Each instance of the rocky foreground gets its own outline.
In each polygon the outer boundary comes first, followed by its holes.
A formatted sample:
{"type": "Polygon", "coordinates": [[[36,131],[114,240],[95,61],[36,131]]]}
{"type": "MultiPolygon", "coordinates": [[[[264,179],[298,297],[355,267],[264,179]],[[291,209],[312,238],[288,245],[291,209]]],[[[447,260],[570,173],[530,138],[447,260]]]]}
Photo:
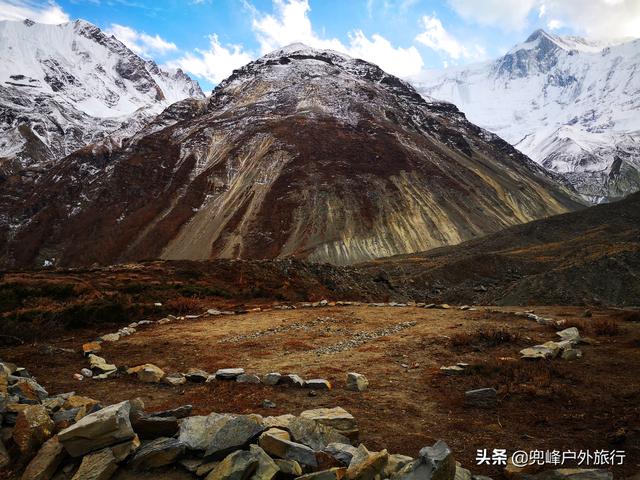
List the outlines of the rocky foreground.
{"type": "MultiPolygon", "coordinates": [[[[0,473],[5,478],[20,478],[24,480],[107,480],[111,478],[137,478],[144,473],[154,472],[155,478],[205,478],[209,480],[262,480],[298,478],[320,480],[418,480],[486,480],[488,477],[476,476],[456,462],[450,448],[441,440],[420,450],[416,458],[390,453],[386,450],[372,452],[358,442],[359,428],[354,417],[341,407],[307,410],[296,416],[290,414],[268,417],[253,414],[241,415],[214,412],[207,415],[191,416],[192,406],[186,405],[159,412],[146,412],[143,401],[135,398],[105,407],[97,400],[70,393],[51,395],[24,369],[6,362],[0,364],[0,417],[2,424],[0,447],[0,473]]],[[[510,463],[504,471],[512,479],[562,479],[599,480],[612,479],[613,475],[605,470],[565,469],[534,473],[534,467],[516,468],[510,463]]]]}

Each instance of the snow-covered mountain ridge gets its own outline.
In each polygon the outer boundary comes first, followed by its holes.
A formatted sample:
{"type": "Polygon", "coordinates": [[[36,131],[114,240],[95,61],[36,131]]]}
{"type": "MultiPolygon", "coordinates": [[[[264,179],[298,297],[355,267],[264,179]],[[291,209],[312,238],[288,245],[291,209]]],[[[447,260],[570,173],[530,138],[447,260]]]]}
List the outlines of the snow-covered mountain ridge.
{"type": "Polygon", "coordinates": [[[575,37],[558,37],[538,29],[523,43],[516,46],[499,59],[471,66],[437,72],[417,84],[418,90],[425,95],[454,103],[475,123],[499,135],[546,168],[564,175],[583,197],[593,202],[609,201],[640,189],[640,66],[640,40],[609,42],[597,42],[575,37]]]}
{"type": "Polygon", "coordinates": [[[153,62],[139,57],[117,39],[102,32],[98,27],[82,20],[56,25],[45,25],[26,20],[22,22],[0,21],[0,157],[4,171],[20,168],[41,168],[83,146],[101,140],[117,130],[116,139],[128,136],[172,103],[188,97],[202,98],[203,94],[198,84],[181,71],[169,72],[162,70],[153,62]]]}

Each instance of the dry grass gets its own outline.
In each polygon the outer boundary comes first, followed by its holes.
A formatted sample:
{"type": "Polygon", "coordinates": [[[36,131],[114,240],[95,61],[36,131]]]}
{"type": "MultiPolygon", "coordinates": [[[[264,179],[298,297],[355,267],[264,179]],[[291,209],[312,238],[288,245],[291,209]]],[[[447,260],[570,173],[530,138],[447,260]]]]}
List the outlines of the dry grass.
{"type": "Polygon", "coordinates": [[[500,345],[513,343],[518,344],[521,340],[520,335],[516,332],[511,331],[505,328],[500,328],[484,327],[472,332],[457,333],[451,336],[449,343],[450,347],[456,349],[467,349],[465,348],[477,349],[492,348],[500,345]]]}
{"type": "Polygon", "coordinates": [[[164,305],[167,310],[179,315],[183,315],[187,314],[198,313],[202,310],[201,300],[197,298],[190,297],[178,296],[178,297],[168,300],[164,305]]]}
{"type": "Polygon", "coordinates": [[[623,311],[615,314],[615,318],[621,321],[626,322],[634,322],[639,323],[640,321],[640,311],[623,311]]]}
{"type": "Polygon", "coordinates": [[[576,327],[580,332],[598,336],[616,336],[622,333],[623,329],[620,327],[620,323],[616,318],[592,319],[578,319],[575,318],[566,320],[561,327],[561,329],[576,327]]]}
{"type": "Polygon", "coordinates": [[[492,384],[497,385],[501,395],[523,395],[527,397],[548,397],[562,393],[563,388],[557,381],[562,376],[553,362],[539,361],[524,362],[520,361],[503,361],[496,359],[492,359],[475,367],[476,372],[483,382],[490,380],[492,384]]]}

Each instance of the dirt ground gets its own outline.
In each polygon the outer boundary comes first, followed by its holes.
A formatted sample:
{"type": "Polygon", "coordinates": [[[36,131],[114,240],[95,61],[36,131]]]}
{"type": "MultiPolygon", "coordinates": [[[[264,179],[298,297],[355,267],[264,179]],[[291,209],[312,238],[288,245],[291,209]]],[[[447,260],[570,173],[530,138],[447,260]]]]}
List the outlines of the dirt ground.
{"type": "Polygon", "coordinates": [[[214,373],[218,368],[243,367],[249,373],[297,373],[306,378],[327,378],[335,388],[312,395],[304,389],[220,382],[175,386],[144,384],[126,375],[102,381],[75,381],[72,375],[88,364],[79,351],[81,344],[107,332],[84,330],[46,345],[74,349],[77,353],[51,352],[41,343],[0,349],[0,357],[26,367],[52,393],[72,391],[110,403],[141,396],[150,411],[193,403],[195,415],[213,411],[270,415],[300,412],[309,408],[342,406],[355,416],[361,429],[360,439],[367,447],[415,456],[420,448],[441,438],[454,450],[456,458],[474,473],[501,477],[501,468],[476,465],[476,449],[539,450],[625,450],[625,465],[614,468],[615,477],[635,475],[640,469],[640,324],[622,320],[618,310],[594,310],[591,318],[582,318],[583,307],[537,307],[535,313],[576,324],[591,341],[580,346],[585,355],[579,360],[523,361],[518,352],[524,347],[558,339],[553,328],[513,314],[518,308],[478,307],[477,311],[357,306],[288,310],[272,310],[231,316],[209,317],[141,327],[136,334],[104,346],[101,356],[121,367],[153,362],[168,372],[183,372],[192,366],[214,373]],[[500,401],[496,408],[482,409],[463,405],[464,391],[482,387],[495,387],[500,401]],[[371,383],[368,391],[360,393],[345,390],[345,376],[352,370],[366,375],[371,383]],[[441,375],[439,368],[459,362],[470,363],[467,374],[456,376],[441,375]],[[260,407],[265,398],[277,403],[275,410],[260,407]]]}

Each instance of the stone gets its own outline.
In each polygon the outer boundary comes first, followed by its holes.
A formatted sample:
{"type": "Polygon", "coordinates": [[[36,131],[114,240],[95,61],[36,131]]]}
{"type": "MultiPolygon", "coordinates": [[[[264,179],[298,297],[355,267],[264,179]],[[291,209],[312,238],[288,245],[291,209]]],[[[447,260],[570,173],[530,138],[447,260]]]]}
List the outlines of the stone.
{"type": "Polygon", "coordinates": [[[89,354],[88,357],[90,365],[90,369],[96,374],[109,373],[117,370],[117,368],[114,364],[110,364],[102,357],[98,356],[94,354],[89,354]]]}
{"type": "Polygon", "coordinates": [[[613,480],[613,472],[603,469],[593,469],[571,468],[561,468],[563,469],[549,470],[534,475],[528,474],[524,474],[520,477],[524,480],[613,480]]]}
{"type": "Polygon", "coordinates": [[[357,439],[359,434],[359,430],[354,417],[344,409],[340,407],[336,407],[332,408],[321,408],[304,411],[299,416],[303,418],[308,418],[322,424],[330,427],[334,429],[351,440],[357,439]]]}
{"type": "Polygon", "coordinates": [[[185,452],[186,446],[176,438],[171,438],[161,437],[142,445],[134,455],[128,464],[135,470],[145,470],[169,465],[175,462],[185,452]]]}
{"type": "Polygon", "coordinates": [[[572,349],[566,349],[562,351],[561,358],[565,360],[573,360],[581,358],[583,354],[581,350],[580,349],[576,349],[570,348],[572,349]]]}
{"type": "Polygon", "coordinates": [[[183,419],[180,424],[179,434],[178,438],[189,450],[206,450],[217,431],[229,421],[234,418],[234,416],[215,413],[205,416],[194,416],[183,419]]]}
{"type": "Polygon", "coordinates": [[[261,403],[261,407],[264,408],[276,408],[277,406],[274,402],[268,399],[264,399],[261,403]]]}
{"type": "MultiPolygon", "coordinates": [[[[36,455],[29,463],[22,476],[22,480],[49,480],[54,474],[61,463],[66,458],[67,454],[60,443],[56,435],[44,443],[36,455]]],[[[2,467],[0,459],[0,469],[2,467]]]]}
{"type": "Polygon", "coordinates": [[[239,383],[241,383],[260,384],[261,382],[260,377],[256,375],[250,374],[242,374],[238,376],[237,375],[236,380],[239,383]]]}
{"type": "Polygon", "coordinates": [[[81,369],[80,373],[83,377],[90,378],[93,376],[93,371],[87,368],[82,368],[84,369],[81,369]]]}
{"type": "Polygon", "coordinates": [[[246,480],[253,476],[259,465],[259,461],[255,454],[248,451],[237,451],[225,457],[207,476],[205,480],[246,480]]]}
{"type": "Polygon", "coordinates": [[[158,383],[162,380],[166,373],[160,368],[153,364],[148,363],[144,365],[136,372],[139,380],[143,382],[150,383],[158,383]]]}
{"type": "Polygon", "coordinates": [[[73,409],[61,410],[58,411],[53,414],[52,418],[54,422],[56,430],[62,430],[66,428],[74,423],[84,415],[80,415],[80,408],[71,408],[73,409]]]}
{"type": "Polygon", "coordinates": [[[109,448],[105,448],[105,449],[85,455],[80,465],[72,480],[109,480],[118,468],[115,457],[109,448]]]}
{"type": "Polygon", "coordinates": [[[191,413],[193,409],[193,406],[189,404],[172,409],[155,412],[149,412],[148,415],[155,417],[174,417],[180,419],[188,417],[191,413]]]}
{"type": "Polygon", "coordinates": [[[530,359],[534,360],[539,359],[548,359],[553,358],[554,354],[553,350],[547,347],[540,345],[538,345],[533,347],[529,347],[521,350],[520,353],[523,359],[530,359]]]}
{"type": "Polygon", "coordinates": [[[219,369],[215,374],[215,378],[219,380],[235,380],[239,376],[245,373],[244,368],[226,368],[224,369],[219,369]]]}
{"type": "Polygon", "coordinates": [[[481,407],[486,408],[490,408],[496,406],[497,402],[497,391],[493,388],[482,388],[478,389],[470,390],[465,392],[465,404],[471,406],[481,407]]]}
{"type": "Polygon", "coordinates": [[[82,396],[72,395],[66,399],[62,407],[65,410],[69,410],[78,409],[78,414],[75,419],[78,420],[84,416],[88,413],[91,413],[94,408],[98,408],[96,407],[100,404],[97,400],[82,396]]]}
{"type": "Polygon", "coordinates": [[[451,376],[464,374],[465,370],[464,368],[458,365],[453,365],[455,366],[444,366],[440,367],[440,373],[442,374],[451,376]]]}
{"type": "Polygon", "coordinates": [[[265,452],[262,448],[256,445],[250,445],[249,451],[258,459],[258,466],[251,479],[254,480],[269,480],[273,479],[280,469],[273,459],[268,455],[265,452]]]}
{"type": "Polygon", "coordinates": [[[344,444],[349,443],[349,439],[331,427],[319,423],[313,420],[307,418],[293,417],[286,427],[295,442],[301,443],[315,450],[322,450],[328,445],[332,443],[340,443],[344,444]]]}
{"type": "Polygon", "coordinates": [[[9,395],[14,395],[18,397],[19,403],[32,404],[40,403],[43,400],[49,396],[47,391],[34,380],[30,378],[19,378],[16,382],[8,386],[7,390],[9,395]]]}
{"type": "Polygon", "coordinates": [[[163,379],[163,382],[170,385],[175,386],[181,385],[186,383],[187,381],[186,376],[180,373],[169,373],[171,374],[167,374],[163,379]]]}
{"type": "Polygon", "coordinates": [[[367,390],[369,384],[368,380],[364,375],[354,372],[348,372],[347,375],[346,385],[348,390],[361,392],[367,390]]]}
{"type": "Polygon", "coordinates": [[[306,381],[304,387],[309,388],[320,390],[330,390],[332,389],[332,385],[328,380],[322,379],[311,379],[306,381]]]}
{"type": "Polygon", "coordinates": [[[27,458],[36,454],[41,445],[52,436],[55,426],[48,413],[45,407],[41,405],[27,405],[18,414],[13,432],[13,439],[23,457],[27,458]]]}
{"type": "Polygon", "coordinates": [[[172,437],[177,433],[179,428],[177,417],[160,417],[149,415],[145,415],[132,422],[132,426],[137,435],[142,439],[152,439],[160,437],[172,437]]]}
{"type": "Polygon", "coordinates": [[[278,459],[274,459],[274,461],[280,470],[280,474],[290,477],[298,477],[302,475],[302,469],[299,463],[293,460],[278,459]]]}
{"type": "Polygon", "coordinates": [[[101,351],[102,350],[101,343],[99,342],[90,342],[82,344],[82,349],[84,356],[88,356],[90,354],[95,354],[101,351]]]}
{"type": "Polygon", "coordinates": [[[345,477],[346,469],[341,467],[335,467],[330,469],[311,473],[304,475],[300,476],[297,480],[341,480],[345,477]]]}
{"type": "Polygon", "coordinates": [[[84,380],[85,377],[81,374],[77,373],[74,373],[73,376],[74,379],[78,381],[80,381],[84,380]]]}
{"type": "Polygon", "coordinates": [[[353,457],[357,450],[357,448],[348,443],[330,443],[322,450],[337,460],[338,462],[346,467],[349,465],[353,457]]]}
{"type": "Polygon", "coordinates": [[[216,431],[205,453],[205,458],[214,460],[219,459],[232,452],[242,448],[247,445],[262,432],[266,429],[261,422],[261,417],[246,415],[242,415],[231,419],[225,423],[220,429],[216,431]]]}
{"type": "Polygon", "coordinates": [[[299,375],[295,374],[289,374],[287,375],[281,376],[277,384],[278,385],[283,385],[299,387],[305,387],[305,382],[299,375]]]}
{"type": "Polygon", "coordinates": [[[201,460],[197,458],[184,458],[178,461],[178,463],[188,471],[192,473],[196,473],[198,469],[202,464],[201,460]]]}
{"type": "Polygon", "coordinates": [[[201,464],[196,471],[196,475],[199,477],[205,476],[206,475],[219,465],[222,462],[216,461],[212,461],[214,462],[209,462],[201,463],[201,464]]]}
{"type": "Polygon", "coordinates": [[[460,464],[456,461],[456,467],[454,480],[473,480],[473,477],[471,473],[468,469],[462,468],[460,464]]]}
{"type": "Polygon", "coordinates": [[[432,480],[454,480],[456,469],[456,463],[451,451],[444,441],[438,440],[433,446],[420,449],[419,458],[406,464],[400,471],[393,475],[392,480],[421,480],[425,479],[432,480]]]}
{"type": "Polygon", "coordinates": [[[345,476],[349,480],[373,480],[382,473],[388,462],[388,453],[386,449],[379,452],[370,452],[364,445],[360,445],[356,450],[348,467],[345,476]]]}
{"type": "Polygon", "coordinates": [[[575,344],[580,343],[580,334],[578,328],[574,327],[571,327],[555,333],[563,340],[568,340],[575,344]]]}
{"type": "Polygon", "coordinates": [[[204,383],[210,375],[208,373],[200,369],[193,368],[189,368],[187,372],[183,375],[186,377],[187,381],[195,383],[204,383]]]}
{"type": "Polygon", "coordinates": [[[109,447],[110,448],[115,459],[119,463],[123,461],[139,449],[141,444],[140,440],[136,434],[132,439],[109,447]]]}
{"type": "Polygon", "coordinates": [[[297,461],[300,465],[312,468],[317,468],[317,462],[314,450],[305,445],[293,442],[285,439],[276,432],[270,430],[260,435],[258,443],[261,448],[271,456],[283,459],[297,461]]]}
{"type": "Polygon", "coordinates": [[[408,464],[414,460],[413,458],[405,455],[397,454],[390,454],[388,458],[387,464],[384,469],[383,476],[385,478],[390,478],[398,472],[408,464]]]}
{"type": "Polygon", "coordinates": [[[100,337],[100,341],[101,340],[105,342],[116,342],[120,339],[120,335],[117,333],[113,333],[109,334],[106,334],[100,337]]]}
{"type": "Polygon", "coordinates": [[[517,466],[513,463],[511,458],[509,458],[506,466],[503,470],[504,475],[507,479],[512,480],[521,480],[525,474],[534,474],[542,470],[543,466],[534,461],[530,461],[527,465],[519,465],[517,466]]]}
{"type": "Polygon", "coordinates": [[[69,454],[74,457],[81,456],[89,452],[132,439],[135,434],[130,422],[131,405],[129,401],[125,401],[104,408],[81,419],[76,423],[60,432],[59,437],[60,441],[69,454]]]}
{"type": "Polygon", "coordinates": [[[270,385],[272,386],[278,384],[279,381],[282,376],[280,373],[274,372],[270,372],[272,373],[268,373],[263,376],[262,381],[265,385],[270,385]]]}

